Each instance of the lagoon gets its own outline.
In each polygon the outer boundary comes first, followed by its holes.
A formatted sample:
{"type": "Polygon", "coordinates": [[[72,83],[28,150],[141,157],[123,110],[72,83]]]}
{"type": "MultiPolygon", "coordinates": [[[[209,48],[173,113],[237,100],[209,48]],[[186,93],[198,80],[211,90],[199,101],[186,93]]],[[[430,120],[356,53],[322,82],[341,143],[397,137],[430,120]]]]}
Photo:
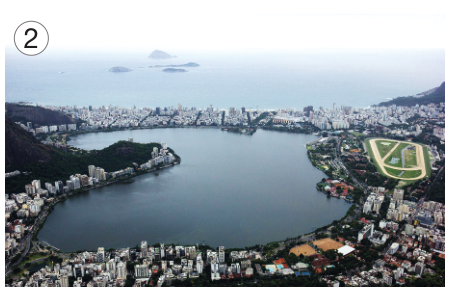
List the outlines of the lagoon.
{"type": "Polygon", "coordinates": [[[158,177],[151,173],[137,177],[132,184],[115,184],[70,197],[64,202],[57,204],[38,235],[39,240],[48,242],[66,252],[81,250],[95,250],[99,247],[111,248],[132,247],[144,240],[150,243],[178,243],[184,245],[202,243],[215,247],[222,245],[227,248],[251,246],[305,234],[343,217],[351,205],[342,200],[327,197],[316,189],[316,183],[325,177],[324,173],[312,166],[307,156],[305,144],[318,138],[312,135],[294,134],[260,130],[251,136],[224,132],[217,129],[178,128],[174,129],[153,129],[92,133],[72,136],[69,144],[86,150],[101,149],[121,140],[126,140],[130,137],[139,143],[166,142],[181,158],[181,164],[159,172],[158,177]]]}

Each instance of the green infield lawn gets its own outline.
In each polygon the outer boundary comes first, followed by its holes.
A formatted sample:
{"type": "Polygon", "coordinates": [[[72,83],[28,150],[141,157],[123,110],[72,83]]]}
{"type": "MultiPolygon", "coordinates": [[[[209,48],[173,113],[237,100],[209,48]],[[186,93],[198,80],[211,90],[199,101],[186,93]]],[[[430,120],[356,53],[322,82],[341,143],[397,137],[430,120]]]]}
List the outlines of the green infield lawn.
{"type": "MultiPolygon", "coordinates": [[[[400,143],[399,145],[384,161],[385,164],[396,167],[403,167],[402,164],[402,156],[401,151],[409,145],[411,144],[407,143],[400,143]],[[391,163],[393,159],[397,161],[395,163],[391,163]]],[[[406,165],[405,163],[405,167],[409,167],[406,165]]],[[[414,152],[415,154],[415,149],[414,152]]]]}
{"type": "Polygon", "coordinates": [[[403,170],[399,170],[386,167],[385,166],[385,170],[386,170],[388,174],[398,177],[399,177],[399,175],[403,172],[404,172],[403,170]]]}
{"type": "Polygon", "coordinates": [[[422,145],[424,155],[424,159],[426,168],[426,176],[429,177],[431,176],[431,170],[430,155],[428,151],[428,147],[422,145]]]}
{"type": "Polygon", "coordinates": [[[386,167],[385,168],[388,174],[398,177],[399,179],[410,178],[415,178],[421,175],[422,171],[420,170],[406,170],[406,171],[394,169],[386,167]]]}
{"type": "Polygon", "coordinates": [[[405,163],[405,167],[413,167],[417,166],[417,163],[416,150],[405,150],[404,153],[405,163]]]}
{"type": "Polygon", "coordinates": [[[420,170],[408,170],[406,171],[405,171],[401,177],[402,178],[415,178],[421,175],[422,173],[422,171],[420,170]]]}
{"type": "Polygon", "coordinates": [[[375,142],[376,144],[381,157],[382,158],[384,158],[387,153],[396,145],[398,144],[396,143],[398,142],[381,140],[382,141],[377,141],[375,142]]]}

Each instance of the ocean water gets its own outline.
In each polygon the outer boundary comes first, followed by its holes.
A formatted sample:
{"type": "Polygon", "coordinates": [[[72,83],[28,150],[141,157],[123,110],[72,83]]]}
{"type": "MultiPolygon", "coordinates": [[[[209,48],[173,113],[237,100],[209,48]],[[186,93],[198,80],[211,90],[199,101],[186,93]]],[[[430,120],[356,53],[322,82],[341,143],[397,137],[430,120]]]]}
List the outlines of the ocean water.
{"type": "Polygon", "coordinates": [[[269,109],[288,108],[301,109],[305,106],[332,108],[333,104],[357,107],[365,107],[399,96],[413,95],[438,86],[444,81],[444,51],[370,52],[273,54],[199,54],[176,52],[177,58],[162,60],[148,59],[149,52],[135,53],[96,53],[48,52],[33,57],[25,56],[13,50],[7,50],[5,58],[5,94],[7,102],[25,101],[47,105],[106,106],[110,105],[143,107],[170,106],[206,107],[211,104],[216,108],[240,107],[269,109]],[[201,67],[187,68],[188,73],[163,73],[161,68],[147,68],[151,65],[181,64],[195,61],[201,67]],[[112,73],[107,70],[115,66],[125,66],[134,70],[127,73],[112,73]]]}

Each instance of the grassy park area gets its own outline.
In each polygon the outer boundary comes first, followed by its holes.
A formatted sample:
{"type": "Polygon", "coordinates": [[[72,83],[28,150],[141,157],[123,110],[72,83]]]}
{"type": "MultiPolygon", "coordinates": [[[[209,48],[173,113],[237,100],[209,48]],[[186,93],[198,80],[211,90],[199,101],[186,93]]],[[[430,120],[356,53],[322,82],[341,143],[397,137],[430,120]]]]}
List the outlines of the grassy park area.
{"type": "Polygon", "coordinates": [[[393,147],[397,145],[397,143],[392,141],[386,140],[379,140],[381,141],[376,141],[376,145],[377,145],[379,151],[382,158],[386,156],[393,147]]]}

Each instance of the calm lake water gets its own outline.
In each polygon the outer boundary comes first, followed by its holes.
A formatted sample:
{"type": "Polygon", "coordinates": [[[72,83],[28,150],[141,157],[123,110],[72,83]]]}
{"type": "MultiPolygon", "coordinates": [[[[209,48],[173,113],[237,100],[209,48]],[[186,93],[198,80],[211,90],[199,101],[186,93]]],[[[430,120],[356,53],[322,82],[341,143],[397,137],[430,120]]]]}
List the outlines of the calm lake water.
{"type": "Polygon", "coordinates": [[[89,150],[104,148],[119,140],[125,140],[132,137],[136,143],[165,142],[182,158],[181,164],[160,172],[159,176],[148,174],[140,176],[132,184],[116,184],[71,197],[67,201],[57,204],[39,234],[39,239],[48,242],[64,251],[94,250],[99,247],[114,248],[133,246],[145,239],[151,244],[160,242],[167,243],[194,244],[203,242],[214,247],[222,245],[228,248],[249,246],[297,236],[314,230],[344,216],[350,205],[343,200],[329,199],[315,188],[316,183],[326,175],[313,167],[308,159],[305,144],[318,138],[312,135],[282,133],[259,130],[252,136],[233,134],[214,129],[157,129],[84,134],[72,138],[70,145],[89,150]]]}

